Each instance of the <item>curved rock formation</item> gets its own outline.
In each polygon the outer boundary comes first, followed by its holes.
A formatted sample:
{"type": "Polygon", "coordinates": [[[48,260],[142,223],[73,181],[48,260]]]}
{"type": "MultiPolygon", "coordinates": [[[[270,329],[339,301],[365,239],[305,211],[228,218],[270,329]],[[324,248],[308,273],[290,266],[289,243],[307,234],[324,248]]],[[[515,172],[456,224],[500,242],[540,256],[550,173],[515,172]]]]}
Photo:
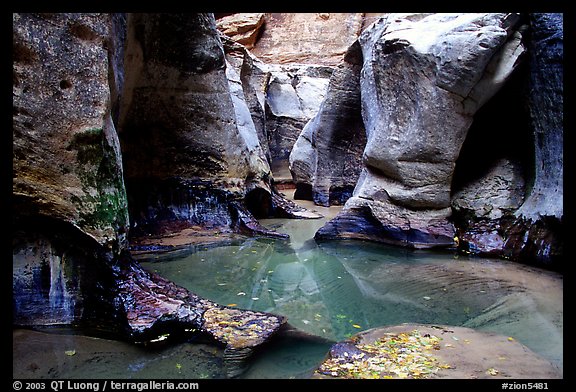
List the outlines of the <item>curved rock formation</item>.
{"type": "Polygon", "coordinates": [[[324,206],[344,204],[352,194],[362,167],[362,155],[366,142],[366,134],[361,115],[360,86],[359,82],[363,59],[360,46],[357,42],[348,49],[343,61],[333,72],[325,99],[318,112],[304,127],[292,149],[290,156],[290,170],[296,184],[295,199],[312,199],[316,204],[324,206]]]}
{"type": "Polygon", "coordinates": [[[13,117],[14,168],[13,191],[13,325],[78,325],[133,340],[147,340],[179,328],[196,328],[232,350],[240,349],[244,355],[279,329],[285,320],[271,314],[226,308],[202,299],[168,281],[144,271],[127,253],[128,211],[123,175],[127,173],[132,189],[143,192],[131,196],[138,214],[133,215],[135,221],[180,219],[217,225],[234,224],[253,233],[261,228],[242,202],[248,189],[269,186],[267,165],[249,121],[250,116],[224,72],[224,55],[211,15],[137,15],[129,19],[129,42],[135,35],[147,44],[128,48],[124,65],[120,54],[125,24],[123,15],[41,14],[14,14],[13,117]],[[120,120],[126,127],[127,157],[122,157],[112,113],[118,107],[120,120]],[[136,71],[122,74],[123,66],[134,66],[136,71]],[[130,110],[115,102],[121,98],[130,110]],[[187,34],[183,41],[174,31],[187,34]],[[142,75],[158,85],[149,85],[142,75]]]}
{"type": "Polygon", "coordinates": [[[340,214],[318,231],[316,238],[361,238],[414,247],[453,246],[455,229],[450,219],[450,186],[455,163],[475,113],[502,85],[514,69],[525,50],[518,30],[519,14],[392,14],[380,20],[365,30],[359,38],[364,60],[360,81],[363,122],[366,128],[367,142],[363,155],[364,167],[353,194],[340,214]]]}
{"type": "MultiPolygon", "coordinates": [[[[520,80],[509,88],[516,90],[516,96],[508,92],[495,105],[508,104],[515,101],[529,109],[529,113],[506,113],[516,118],[513,123],[503,122],[508,127],[499,131],[497,136],[502,144],[490,151],[500,151],[500,162],[491,163],[484,174],[454,195],[453,204],[459,228],[460,245],[465,251],[511,258],[530,263],[536,262],[554,268],[562,268],[560,262],[563,252],[562,228],[563,224],[563,68],[563,31],[561,14],[532,14],[530,20],[529,61],[524,72],[519,75],[520,80]],[[526,118],[525,125],[517,118],[526,118]],[[526,129],[521,135],[517,129],[526,129]]],[[[478,140],[491,137],[482,131],[483,137],[471,135],[470,146],[462,152],[471,155],[470,150],[484,147],[478,140]]],[[[482,168],[482,163],[475,161],[474,166],[482,168]]]]}
{"type": "Polygon", "coordinates": [[[227,74],[224,52],[212,15],[156,14],[135,14],[129,16],[126,49],[126,72],[119,122],[126,182],[133,225],[141,234],[176,229],[184,225],[201,225],[228,228],[245,225],[237,218],[248,212],[237,210],[246,194],[256,187],[270,192],[270,171],[240,87],[231,74],[227,74]]]}

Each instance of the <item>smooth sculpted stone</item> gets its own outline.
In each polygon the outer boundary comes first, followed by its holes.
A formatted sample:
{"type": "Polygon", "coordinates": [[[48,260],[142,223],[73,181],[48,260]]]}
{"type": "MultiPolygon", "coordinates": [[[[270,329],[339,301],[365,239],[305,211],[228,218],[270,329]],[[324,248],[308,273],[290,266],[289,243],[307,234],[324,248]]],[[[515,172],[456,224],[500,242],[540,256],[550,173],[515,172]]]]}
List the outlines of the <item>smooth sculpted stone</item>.
{"type": "Polygon", "coordinates": [[[478,151],[486,157],[499,152],[502,157],[486,167],[485,172],[475,180],[464,172],[468,178],[468,184],[453,194],[454,218],[458,225],[460,246],[463,250],[479,254],[490,254],[560,269],[563,255],[563,73],[563,18],[561,14],[534,14],[529,16],[529,61],[522,65],[524,71],[514,76],[521,82],[506,86],[502,91],[514,88],[498,101],[485,106],[499,105],[504,111],[500,116],[509,115],[513,122],[502,128],[498,128],[490,134],[484,128],[475,138],[471,132],[460,155],[470,162],[462,167],[473,172],[482,166],[472,150],[478,151]],[[524,122],[510,112],[510,99],[516,100],[525,107],[524,122]],[[490,147],[496,137],[500,146],[490,147]],[[524,133],[517,133],[517,129],[525,129],[524,133]]]}
{"type": "Polygon", "coordinates": [[[296,184],[295,199],[312,199],[318,206],[343,205],[352,194],[362,168],[362,155],[366,142],[366,134],[361,115],[360,82],[360,73],[363,59],[360,45],[356,41],[348,50],[343,60],[334,70],[324,99],[317,114],[307,123],[295,143],[290,154],[290,170],[296,184]]]}
{"type": "Polygon", "coordinates": [[[313,378],[374,379],[519,379],[555,379],[562,378],[562,373],[549,362],[538,356],[513,338],[492,333],[482,332],[462,327],[413,324],[403,324],[396,326],[370,329],[362,332],[343,342],[337,343],[332,347],[327,357],[314,373],[313,378]]]}
{"type": "Polygon", "coordinates": [[[318,231],[316,239],[345,238],[361,238],[413,247],[453,246],[455,229],[450,219],[450,189],[455,163],[475,113],[502,86],[514,69],[525,50],[517,29],[520,18],[518,14],[392,14],[382,18],[366,29],[359,38],[364,60],[360,78],[360,90],[363,122],[366,130],[367,142],[363,154],[364,165],[352,197],[347,201],[341,214],[318,231]]]}
{"type": "MultiPolygon", "coordinates": [[[[271,172],[255,124],[245,99],[241,77],[234,68],[227,65],[223,46],[212,14],[130,14],[127,21],[124,97],[120,110],[119,127],[133,235],[157,234],[159,230],[168,231],[194,226],[219,227],[224,231],[239,229],[249,231],[257,224],[243,204],[248,193],[256,189],[267,193],[270,200],[271,172]]],[[[261,234],[266,234],[266,230],[256,229],[261,234]]]]}

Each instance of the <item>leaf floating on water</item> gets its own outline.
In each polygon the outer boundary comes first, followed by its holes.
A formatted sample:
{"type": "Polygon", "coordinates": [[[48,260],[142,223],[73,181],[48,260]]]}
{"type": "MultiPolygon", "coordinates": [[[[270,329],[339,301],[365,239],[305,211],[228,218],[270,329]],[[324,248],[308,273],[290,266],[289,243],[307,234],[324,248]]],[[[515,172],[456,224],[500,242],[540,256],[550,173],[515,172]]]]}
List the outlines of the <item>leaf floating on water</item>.
{"type": "Polygon", "coordinates": [[[234,307],[238,305],[235,303],[231,303],[226,305],[226,306],[230,307],[234,307]]]}
{"type": "Polygon", "coordinates": [[[255,301],[260,299],[258,298],[260,297],[252,297],[251,299],[255,301]]]}
{"type": "Polygon", "coordinates": [[[423,299],[427,300],[431,300],[431,297],[427,296],[424,296],[423,299]]]}
{"type": "Polygon", "coordinates": [[[72,356],[76,354],[76,350],[66,350],[65,353],[68,356],[72,356]]]}
{"type": "Polygon", "coordinates": [[[359,329],[363,328],[359,325],[357,324],[356,324],[352,324],[352,327],[359,329]]]}
{"type": "Polygon", "coordinates": [[[227,285],[227,283],[218,283],[218,286],[223,286],[227,285]]]}
{"type": "Polygon", "coordinates": [[[245,296],[246,294],[247,293],[240,291],[242,292],[238,292],[237,295],[238,296],[245,296]]]}
{"type": "Polygon", "coordinates": [[[305,324],[306,324],[306,325],[310,323],[310,321],[308,320],[302,319],[304,320],[300,320],[305,324]]]}
{"type": "Polygon", "coordinates": [[[516,340],[512,337],[508,337],[507,340],[512,342],[516,340]]]}

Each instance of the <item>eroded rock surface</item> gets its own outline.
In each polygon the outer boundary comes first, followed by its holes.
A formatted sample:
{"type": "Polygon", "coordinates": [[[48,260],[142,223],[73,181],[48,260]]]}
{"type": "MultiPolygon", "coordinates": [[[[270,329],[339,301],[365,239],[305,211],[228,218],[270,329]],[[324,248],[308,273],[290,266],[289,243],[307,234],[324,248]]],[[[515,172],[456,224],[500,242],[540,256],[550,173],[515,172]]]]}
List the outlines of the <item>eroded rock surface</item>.
{"type": "Polygon", "coordinates": [[[475,113],[502,85],[514,69],[525,50],[518,32],[519,14],[394,14],[383,18],[365,30],[359,38],[364,60],[364,64],[360,78],[362,116],[367,135],[367,143],[363,155],[364,166],[352,197],[347,201],[341,214],[318,231],[316,238],[361,238],[415,247],[454,246],[455,228],[450,220],[450,187],[455,163],[475,113]]]}
{"type": "MultiPolygon", "coordinates": [[[[563,249],[562,229],[563,225],[563,126],[561,122],[563,115],[563,69],[562,65],[563,49],[562,14],[532,14],[530,20],[529,59],[526,72],[520,73],[521,83],[515,83],[516,95],[508,94],[494,104],[502,106],[513,100],[528,108],[527,113],[518,113],[526,118],[525,124],[516,120],[512,123],[504,122],[505,127],[496,135],[503,145],[493,147],[488,155],[493,155],[496,150],[503,158],[489,166],[483,176],[454,195],[453,204],[455,215],[459,222],[459,236],[462,248],[473,253],[489,254],[560,268],[563,249]],[[463,202],[462,196],[469,194],[464,197],[473,203],[463,202]],[[527,129],[522,133],[518,133],[517,129],[527,129]]],[[[483,145],[477,135],[471,142],[482,151],[483,145]]],[[[482,160],[478,160],[475,166],[482,167],[482,160]]],[[[471,144],[464,152],[469,155],[471,144]]]]}
{"type": "Polygon", "coordinates": [[[121,61],[125,22],[124,15],[96,14],[14,14],[13,117],[14,169],[13,196],[13,321],[14,325],[75,325],[133,340],[144,340],[173,331],[174,325],[199,329],[230,349],[242,349],[244,356],[278,329],[284,319],[268,314],[237,309],[229,311],[153,274],[146,273],[127,253],[128,211],[124,174],[130,183],[133,221],[144,232],[181,229],[182,223],[232,228],[244,232],[285,237],[262,228],[246,207],[243,199],[249,191],[270,192],[269,170],[239,89],[225,73],[225,58],[212,15],[145,14],[128,16],[126,62],[121,61]],[[126,156],[122,156],[113,117],[123,125],[126,156]],[[213,317],[220,310],[228,317],[213,317]]]}
{"type": "Polygon", "coordinates": [[[322,103],[317,114],[307,123],[293,146],[290,156],[290,170],[296,184],[295,199],[312,199],[318,206],[343,205],[352,194],[362,167],[362,155],[366,142],[366,134],[361,115],[360,80],[360,71],[364,60],[359,43],[355,43],[349,49],[342,62],[333,72],[325,99],[322,103]]]}
{"type": "Polygon", "coordinates": [[[144,233],[188,225],[218,226],[224,230],[247,229],[257,221],[246,226],[244,216],[251,215],[241,202],[249,192],[258,189],[270,193],[270,169],[244,97],[239,77],[231,67],[227,69],[224,51],[212,14],[134,14],[129,16],[126,52],[126,69],[130,69],[125,78],[124,99],[120,117],[120,124],[126,183],[128,191],[133,225],[144,233]]]}
{"type": "Polygon", "coordinates": [[[363,14],[359,13],[274,13],[265,15],[265,28],[259,40],[251,52],[267,63],[305,63],[310,64],[337,65],[350,45],[355,41],[359,34],[363,25],[363,14]]]}

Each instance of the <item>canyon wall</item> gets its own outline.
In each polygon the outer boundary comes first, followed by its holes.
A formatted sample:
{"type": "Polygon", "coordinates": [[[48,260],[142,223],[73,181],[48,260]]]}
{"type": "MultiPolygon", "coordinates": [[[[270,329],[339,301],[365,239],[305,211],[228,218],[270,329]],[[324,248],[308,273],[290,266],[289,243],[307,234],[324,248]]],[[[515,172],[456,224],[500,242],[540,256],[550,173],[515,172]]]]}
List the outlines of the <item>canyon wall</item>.
{"type": "Polygon", "coordinates": [[[246,207],[244,198],[257,188],[271,199],[269,169],[243,96],[232,75],[226,75],[225,57],[212,14],[113,14],[14,14],[13,115],[13,225],[13,325],[58,325],[78,326],[137,341],[149,340],[170,331],[191,329],[209,335],[242,358],[281,327],[283,318],[261,312],[228,309],[201,298],[141,268],[128,254],[129,236],[193,225],[280,236],[262,229],[246,207]],[[223,324],[234,330],[222,337],[223,324]]]}
{"type": "Polygon", "coordinates": [[[13,177],[12,212],[14,228],[13,247],[13,284],[14,322],[21,324],[35,323],[44,324],[72,323],[98,316],[97,311],[115,314],[114,291],[105,291],[106,283],[81,277],[105,277],[110,283],[112,265],[107,263],[116,258],[127,245],[128,217],[119,141],[111,115],[112,100],[109,84],[109,53],[114,51],[114,42],[110,39],[114,21],[110,15],[47,14],[13,14],[13,177]]]}
{"type": "MultiPolygon", "coordinates": [[[[304,15],[262,16],[253,24],[260,33],[249,35],[251,51],[219,35],[213,14],[13,14],[13,306],[15,325],[82,324],[132,332],[161,320],[180,320],[167,299],[172,285],[142,271],[128,256],[129,239],[174,233],[186,228],[278,236],[260,226],[254,216],[313,217],[285,201],[276,190],[274,167],[292,170],[286,175],[296,183],[296,196],[314,200],[318,205],[345,204],[341,213],[317,232],[317,240],[357,238],[415,247],[453,247],[464,251],[559,266],[563,250],[563,35],[561,14],[392,14],[381,17],[369,27],[354,13],[344,20],[336,14],[310,14],[306,17],[319,23],[305,28],[304,15]],[[309,39],[287,42],[287,57],[269,65],[256,58],[257,48],[278,54],[283,52],[272,32],[295,20],[309,39]],[[313,35],[335,40],[332,50],[324,38],[313,46],[313,35]],[[291,63],[297,50],[305,51],[298,64],[291,63]],[[157,303],[156,311],[142,304],[157,303]],[[147,313],[147,324],[137,317],[147,313]],[[338,30],[341,39],[330,38],[338,30]]],[[[202,301],[191,294],[178,305],[189,308],[202,301]]],[[[189,321],[200,327],[203,319],[193,312],[189,321]]]]}

